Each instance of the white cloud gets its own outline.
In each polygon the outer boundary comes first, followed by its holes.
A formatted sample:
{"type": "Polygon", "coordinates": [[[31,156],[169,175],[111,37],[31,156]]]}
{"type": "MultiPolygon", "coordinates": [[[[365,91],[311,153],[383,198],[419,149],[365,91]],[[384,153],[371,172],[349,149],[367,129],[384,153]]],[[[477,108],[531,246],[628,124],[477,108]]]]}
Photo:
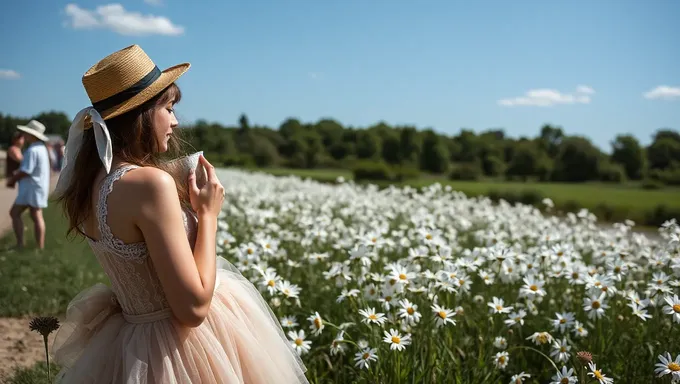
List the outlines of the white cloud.
{"type": "Polygon", "coordinates": [[[144,0],[145,3],[151,5],[155,6],[159,6],[163,5],[163,0],[144,0]]]}
{"type": "Polygon", "coordinates": [[[166,17],[150,15],[143,15],[137,12],[132,12],[125,10],[123,6],[119,4],[111,4],[100,6],[93,10],[84,9],[75,4],[68,4],[64,10],[69,18],[67,25],[75,29],[91,29],[98,28],[109,29],[123,35],[149,35],[153,34],[168,35],[180,35],[184,33],[184,27],[175,25],[166,17]]]}
{"type": "Polygon", "coordinates": [[[537,106],[544,107],[563,104],[588,104],[591,100],[591,95],[595,93],[592,87],[584,85],[579,85],[576,89],[576,93],[565,93],[552,89],[533,89],[526,92],[525,95],[512,98],[500,99],[497,103],[502,106],[537,106]]]}
{"type": "Polygon", "coordinates": [[[0,79],[10,79],[10,80],[14,79],[18,79],[22,76],[19,73],[13,70],[7,69],[0,69],[0,79]]]}
{"type": "Polygon", "coordinates": [[[676,87],[661,85],[649,91],[644,93],[643,96],[648,99],[661,99],[665,100],[680,99],[680,87],[676,87]]]}
{"type": "Polygon", "coordinates": [[[585,85],[579,85],[578,87],[577,85],[576,91],[577,93],[590,94],[594,94],[595,92],[593,88],[589,86],[585,85]]]}

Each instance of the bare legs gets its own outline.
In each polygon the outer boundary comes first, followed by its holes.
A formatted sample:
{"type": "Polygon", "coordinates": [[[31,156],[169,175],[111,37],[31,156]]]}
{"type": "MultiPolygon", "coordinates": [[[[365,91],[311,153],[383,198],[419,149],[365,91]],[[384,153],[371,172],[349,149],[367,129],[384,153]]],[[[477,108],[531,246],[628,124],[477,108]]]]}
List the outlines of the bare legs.
{"type": "Polygon", "coordinates": [[[11,215],[13,229],[17,240],[17,248],[21,250],[24,246],[24,225],[22,217],[22,213],[28,208],[30,211],[30,215],[34,225],[34,232],[36,243],[39,249],[44,249],[45,235],[45,226],[42,209],[21,205],[13,205],[10,211],[10,217],[11,215]]]}

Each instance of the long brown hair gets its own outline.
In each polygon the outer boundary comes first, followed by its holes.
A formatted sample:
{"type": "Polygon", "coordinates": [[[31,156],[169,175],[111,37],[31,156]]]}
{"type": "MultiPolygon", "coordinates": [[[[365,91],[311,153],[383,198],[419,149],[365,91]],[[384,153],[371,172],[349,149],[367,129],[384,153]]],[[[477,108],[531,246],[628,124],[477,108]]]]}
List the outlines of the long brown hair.
{"type": "MultiPolygon", "coordinates": [[[[105,121],[111,137],[113,155],[125,162],[142,167],[156,167],[167,171],[174,177],[181,203],[183,207],[190,207],[188,188],[186,180],[178,180],[179,174],[165,166],[165,160],[174,158],[187,154],[183,149],[185,142],[180,138],[180,129],[175,129],[168,142],[168,151],[162,155],[158,150],[159,146],[153,127],[153,119],[155,110],[171,101],[175,104],[181,100],[181,92],[178,86],[173,83],[156,96],[135,109],[105,121]]],[[[75,161],[71,183],[57,199],[69,220],[67,235],[73,234],[86,236],[82,230],[81,226],[92,214],[93,183],[103,166],[99,158],[93,129],[88,129],[84,131],[80,150],[75,161]]]]}

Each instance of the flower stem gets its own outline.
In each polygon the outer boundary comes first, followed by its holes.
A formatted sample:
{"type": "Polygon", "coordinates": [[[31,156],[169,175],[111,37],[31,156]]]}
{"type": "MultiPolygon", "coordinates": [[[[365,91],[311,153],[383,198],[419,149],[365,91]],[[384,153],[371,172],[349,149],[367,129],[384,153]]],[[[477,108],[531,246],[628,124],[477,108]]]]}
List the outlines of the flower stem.
{"type": "Polygon", "coordinates": [[[46,357],[47,367],[48,383],[51,383],[51,376],[50,363],[48,349],[48,342],[46,334],[45,336],[43,336],[46,357]]]}

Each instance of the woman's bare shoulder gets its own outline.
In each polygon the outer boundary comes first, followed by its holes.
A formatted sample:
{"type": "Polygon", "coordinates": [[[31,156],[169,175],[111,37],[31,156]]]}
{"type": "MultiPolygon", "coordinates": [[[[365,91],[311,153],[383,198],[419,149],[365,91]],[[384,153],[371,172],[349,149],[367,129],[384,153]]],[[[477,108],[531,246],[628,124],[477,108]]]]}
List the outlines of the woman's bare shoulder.
{"type": "Polygon", "coordinates": [[[122,188],[126,194],[138,201],[142,201],[151,199],[166,198],[168,194],[176,194],[176,185],[172,176],[164,170],[153,167],[140,167],[129,172],[119,181],[125,186],[122,188]]]}

